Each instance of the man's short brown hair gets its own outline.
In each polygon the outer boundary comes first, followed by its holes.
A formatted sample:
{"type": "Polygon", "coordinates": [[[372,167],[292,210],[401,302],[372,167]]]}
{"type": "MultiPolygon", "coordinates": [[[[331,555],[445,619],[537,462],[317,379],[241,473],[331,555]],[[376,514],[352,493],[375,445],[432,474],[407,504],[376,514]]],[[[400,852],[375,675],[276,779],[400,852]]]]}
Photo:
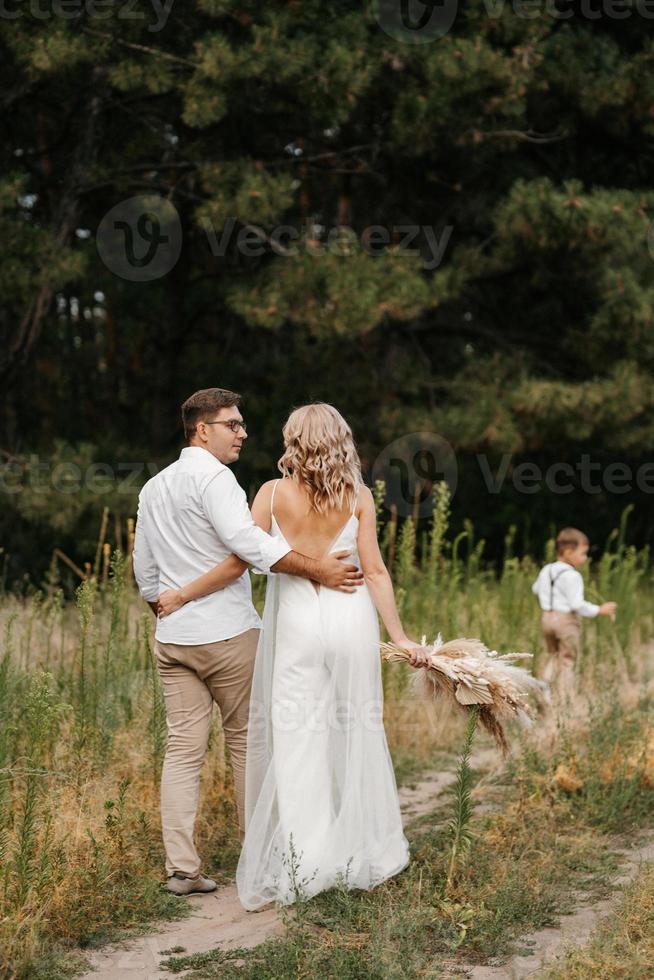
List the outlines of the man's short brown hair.
{"type": "Polygon", "coordinates": [[[556,551],[558,556],[568,549],[575,549],[581,545],[585,544],[589,544],[589,540],[586,534],[582,531],[576,528],[570,527],[566,527],[559,532],[556,539],[556,551]]]}
{"type": "Polygon", "coordinates": [[[238,406],[241,400],[241,395],[225,389],[217,388],[210,388],[197,391],[188,398],[181,406],[181,412],[185,438],[188,440],[195,434],[197,423],[201,421],[210,421],[215,414],[222,408],[228,408],[238,406]]]}

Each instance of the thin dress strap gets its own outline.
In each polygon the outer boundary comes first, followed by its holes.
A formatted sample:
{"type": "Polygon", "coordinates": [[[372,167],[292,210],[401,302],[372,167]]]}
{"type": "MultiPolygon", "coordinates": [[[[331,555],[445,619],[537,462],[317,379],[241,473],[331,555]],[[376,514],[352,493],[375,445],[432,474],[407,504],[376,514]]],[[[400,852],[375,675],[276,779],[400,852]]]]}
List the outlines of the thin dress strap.
{"type": "Polygon", "coordinates": [[[360,487],[357,487],[354,493],[353,504],[351,515],[352,516],[354,516],[358,500],[359,491],[360,487]]]}
{"type": "Polygon", "coordinates": [[[270,513],[273,517],[273,507],[275,494],[278,485],[281,481],[281,479],[275,480],[271,496],[270,507],[270,513]]]}

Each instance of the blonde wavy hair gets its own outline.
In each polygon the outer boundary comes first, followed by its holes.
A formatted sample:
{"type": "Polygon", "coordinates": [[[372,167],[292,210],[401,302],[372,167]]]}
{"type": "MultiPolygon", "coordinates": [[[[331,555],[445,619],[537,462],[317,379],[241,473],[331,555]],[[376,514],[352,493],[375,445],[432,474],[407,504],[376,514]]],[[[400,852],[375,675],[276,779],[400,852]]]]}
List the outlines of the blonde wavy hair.
{"type": "Polygon", "coordinates": [[[283,429],[284,451],[278,462],[278,468],[284,477],[288,477],[303,485],[308,492],[312,509],[319,513],[345,509],[346,500],[351,507],[362,481],[360,460],[350,427],[337,409],[326,403],[315,403],[295,409],[290,415],[283,429]]]}

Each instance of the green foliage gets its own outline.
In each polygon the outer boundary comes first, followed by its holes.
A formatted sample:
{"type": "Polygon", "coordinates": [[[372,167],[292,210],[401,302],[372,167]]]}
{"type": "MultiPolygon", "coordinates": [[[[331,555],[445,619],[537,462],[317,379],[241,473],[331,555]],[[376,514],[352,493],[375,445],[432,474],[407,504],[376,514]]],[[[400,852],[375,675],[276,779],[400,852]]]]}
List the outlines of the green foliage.
{"type": "Polygon", "coordinates": [[[430,538],[428,556],[428,572],[431,581],[436,576],[449,523],[450,493],[446,481],[440,481],[435,486],[433,490],[434,507],[431,520],[430,538]]]}
{"type": "Polygon", "coordinates": [[[448,824],[448,832],[451,839],[451,846],[447,877],[446,888],[451,889],[456,873],[469,851],[473,841],[470,825],[472,810],[471,792],[473,783],[470,762],[472,747],[478,721],[478,706],[472,706],[469,710],[469,715],[460,759],[457,767],[453,795],[453,814],[448,824]]]}
{"type": "Polygon", "coordinates": [[[38,886],[41,890],[49,881],[47,873],[51,857],[48,845],[48,834],[49,828],[46,823],[46,836],[40,851],[40,862],[37,836],[39,799],[42,795],[47,771],[43,767],[52,750],[52,739],[66,706],[61,703],[52,689],[52,676],[46,672],[40,672],[30,678],[24,700],[24,736],[26,742],[24,760],[24,789],[18,816],[17,838],[13,863],[15,896],[14,901],[19,905],[24,905],[31,890],[38,886]]]}
{"type": "Polygon", "coordinates": [[[417,315],[426,306],[431,305],[428,288],[421,275],[418,262],[399,253],[391,253],[373,262],[350,231],[346,229],[339,232],[328,247],[319,242],[295,245],[298,255],[275,266],[271,265],[262,274],[255,288],[249,284],[237,282],[227,291],[228,303],[234,311],[247,320],[264,327],[279,328],[287,324],[304,329],[316,337],[349,336],[368,333],[388,318],[406,319],[417,315]],[[296,293],[298,280],[303,283],[303,294],[296,293]]]}
{"type": "Polygon", "coordinates": [[[248,164],[243,161],[236,164],[218,163],[205,165],[200,168],[198,176],[208,200],[197,209],[195,217],[199,225],[218,233],[223,229],[226,221],[230,217],[247,224],[272,224],[281,220],[293,201],[292,179],[288,174],[272,175],[259,163],[248,164]]]}
{"type": "Polygon", "coordinates": [[[383,480],[376,480],[373,490],[373,497],[375,506],[376,520],[376,525],[378,536],[381,526],[381,518],[385,494],[385,484],[383,480]]]}
{"type": "MultiPolygon", "coordinates": [[[[482,510],[487,553],[499,558],[504,526],[521,518],[526,500],[503,490],[494,507],[480,479],[469,479],[476,452],[542,453],[558,463],[600,444],[620,460],[638,463],[652,445],[653,281],[648,235],[654,196],[649,178],[652,39],[633,3],[628,18],[595,20],[578,15],[560,22],[542,9],[522,18],[506,3],[489,12],[481,0],[468,3],[445,36],[430,44],[400,44],[378,25],[373,7],[340,0],[327,11],[317,1],[270,5],[221,0],[194,0],[161,16],[143,4],[140,17],[122,17],[116,6],[95,16],[36,18],[26,9],[4,25],[1,77],[6,123],[0,154],[0,285],[4,299],[0,369],[5,399],[3,443],[12,459],[35,452],[56,461],[169,463],[180,443],[178,406],[191,390],[218,383],[242,390],[253,432],[238,473],[249,490],[269,477],[288,407],[319,398],[333,401],[351,420],[364,458],[371,464],[386,443],[410,430],[440,432],[456,449],[461,478],[452,506],[452,522],[482,510]],[[182,256],[168,274],[151,282],[132,282],[104,266],[95,240],[102,220],[112,206],[135,195],[162,196],[179,212],[182,256]],[[254,255],[237,240],[244,231],[262,244],[254,255]],[[376,225],[388,241],[371,248],[376,225]]],[[[71,537],[59,545],[77,561],[88,532],[88,493],[42,492],[26,487],[8,499],[0,519],[1,544],[14,555],[13,578],[28,570],[38,579],[50,561],[47,527],[71,537]]],[[[531,498],[534,536],[544,542],[547,520],[564,523],[585,501],[544,492],[531,498]]],[[[602,535],[612,527],[624,501],[604,493],[592,517],[602,535]]],[[[132,492],[112,501],[125,517],[134,503],[132,492]]],[[[641,540],[652,531],[639,515],[641,540]]]]}

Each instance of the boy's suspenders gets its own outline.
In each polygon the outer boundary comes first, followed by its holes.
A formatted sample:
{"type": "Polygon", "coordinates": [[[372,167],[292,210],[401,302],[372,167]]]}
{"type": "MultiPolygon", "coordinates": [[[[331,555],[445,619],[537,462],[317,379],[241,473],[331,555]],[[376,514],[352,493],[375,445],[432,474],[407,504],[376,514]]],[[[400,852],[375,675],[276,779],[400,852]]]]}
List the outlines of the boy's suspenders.
{"type": "Polygon", "coordinates": [[[573,569],[567,568],[561,570],[554,576],[552,576],[552,571],[550,566],[549,576],[550,578],[550,607],[549,611],[552,611],[553,607],[553,595],[554,585],[560,576],[565,573],[573,569]]]}

